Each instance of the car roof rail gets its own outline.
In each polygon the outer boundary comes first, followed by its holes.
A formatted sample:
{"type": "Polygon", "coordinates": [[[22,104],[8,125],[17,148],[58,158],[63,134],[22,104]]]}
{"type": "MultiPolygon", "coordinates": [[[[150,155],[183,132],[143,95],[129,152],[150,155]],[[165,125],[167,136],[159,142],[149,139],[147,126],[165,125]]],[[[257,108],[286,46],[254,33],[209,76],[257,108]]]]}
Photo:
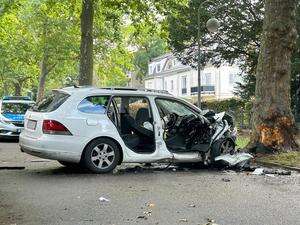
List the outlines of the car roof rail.
{"type": "Polygon", "coordinates": [[[150,92],[154,93],[167,94],[171,95],[168,91],[164,90],[149,89],[145,88],[138,88],[122,87],[102,87],[99,89],[112,90],[117,90],[132,91],[139,91],[150,92]]]}

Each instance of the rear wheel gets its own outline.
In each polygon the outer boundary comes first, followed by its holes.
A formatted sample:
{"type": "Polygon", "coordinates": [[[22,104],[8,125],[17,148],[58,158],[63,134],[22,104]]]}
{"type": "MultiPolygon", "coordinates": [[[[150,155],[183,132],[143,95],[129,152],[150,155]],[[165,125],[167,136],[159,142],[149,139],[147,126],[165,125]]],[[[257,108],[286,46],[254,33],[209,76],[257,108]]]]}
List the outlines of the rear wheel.
{"type": "Polygon", "coordinates": [[[84,152],[83,158],[83,162],[84,166],[90,170],[95,173],[106,173],[111,171],[117,166],[121,156],[119,148],[115,142],[107,138],[100,138],[91,142],[86,148],[84,152]]]}

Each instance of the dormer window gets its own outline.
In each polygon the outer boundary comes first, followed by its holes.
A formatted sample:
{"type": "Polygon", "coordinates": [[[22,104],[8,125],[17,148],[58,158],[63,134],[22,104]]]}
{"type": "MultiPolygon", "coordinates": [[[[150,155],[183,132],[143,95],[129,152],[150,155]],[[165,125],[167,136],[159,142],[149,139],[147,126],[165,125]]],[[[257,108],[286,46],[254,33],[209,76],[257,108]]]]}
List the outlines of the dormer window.
{"type": "Polygon", "coordinates": [[[173,65],[173,61],[169,61],[167,65],[167,69],[171,69],[173,65]]]}
{"type": "Polygon", "coordinates": [[[161,67],[160,64],[157,64],[156,68],[156,72],[159,73],[161,71],[161,67]]]}

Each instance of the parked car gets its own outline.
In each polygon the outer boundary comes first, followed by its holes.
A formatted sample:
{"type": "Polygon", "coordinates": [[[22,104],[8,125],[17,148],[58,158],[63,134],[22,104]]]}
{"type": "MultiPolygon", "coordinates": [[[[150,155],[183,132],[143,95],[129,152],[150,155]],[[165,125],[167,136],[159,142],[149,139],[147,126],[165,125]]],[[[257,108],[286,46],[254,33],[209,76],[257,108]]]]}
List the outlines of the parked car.
{"type": "Polygon", "coordinates": [[[236,131],[234,127],[232,117],[225,113],[216,114],[210,111],[204,112],[188,102],[174,97],[167,92],[143,89],[78,87],[69,87],[58,90],[54,90],[52,94],[31,108],[25,115],[25,129],[20,136],[20,146],[22,151],[39,157],[57,160],[64,165],[73,165],[79,163],[95,173],[103,173],[111,171],[119,164],[124,163],[178,162],[188,162],[193,163],[197,162],[212,163],[215,157],[233,151],[235,147],[236,131]]]}
{"type": "Polygon", "coordinates": [[[29,97],[19,96],[4,96],[0,102],[0,138],[17,138],[23,129],[24,127],[24,116],[26,112],[34,103],[29,97]]]}

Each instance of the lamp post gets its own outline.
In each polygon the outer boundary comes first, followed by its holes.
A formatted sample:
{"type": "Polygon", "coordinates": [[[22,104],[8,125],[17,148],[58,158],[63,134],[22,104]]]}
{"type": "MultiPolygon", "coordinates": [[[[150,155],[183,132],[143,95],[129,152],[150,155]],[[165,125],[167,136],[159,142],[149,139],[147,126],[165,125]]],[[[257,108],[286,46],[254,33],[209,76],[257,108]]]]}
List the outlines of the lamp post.
{"type": "MultiPolygon", "coordinates": [[[[198,30],[197,35],[198,53],[198,58],[197,56],[198,64],[198,91],[198,106],[201,110],[201,45],[202,47],[200,36],[200,10],[206,2],[207,3],[211,1],[206,0],[208,1],[203,1],[198,8],[198,21],[197,28],[198,30]]],[[[211,18],[206,22],[206,26],[209,32],[213,32],[212,33],[217,31],[219,27],[219,21],[215,18],[211,18]]]]}

